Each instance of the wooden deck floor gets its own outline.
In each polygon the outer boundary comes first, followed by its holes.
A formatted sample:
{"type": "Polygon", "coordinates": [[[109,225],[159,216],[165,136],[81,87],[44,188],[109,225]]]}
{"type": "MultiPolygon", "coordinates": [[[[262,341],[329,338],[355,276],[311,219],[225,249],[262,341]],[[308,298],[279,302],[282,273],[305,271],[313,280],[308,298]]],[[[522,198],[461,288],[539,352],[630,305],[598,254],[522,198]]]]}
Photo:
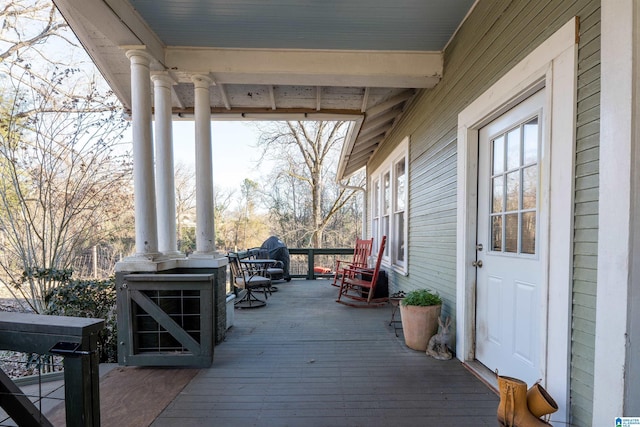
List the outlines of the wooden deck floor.
{"type": "Polygon", "coordinates": [[[498,397],[456,360],[438,361],[406,347],[401,334],[398,339],[389,325],[391,307],[358,309],[335,303],[337,288],[330,286],[328,281],[295,281],[278,284],[279,291],[271,296],[266,307],[249,310],[235,310],[235,325],[228,331],[226,341],[215,348],[214,363],[210,369],[201,370],[154,422],[153,427],[180,426],[305,426],[495,426],[498,397]]]}

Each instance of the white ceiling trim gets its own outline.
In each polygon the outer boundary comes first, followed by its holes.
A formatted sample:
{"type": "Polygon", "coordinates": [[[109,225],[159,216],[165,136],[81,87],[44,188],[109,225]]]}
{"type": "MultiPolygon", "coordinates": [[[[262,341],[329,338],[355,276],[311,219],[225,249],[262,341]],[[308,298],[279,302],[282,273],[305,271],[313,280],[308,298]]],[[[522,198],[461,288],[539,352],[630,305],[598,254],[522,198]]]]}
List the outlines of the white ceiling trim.
{"type": "MultiPolygon", "coordinates": [[[[115,15],[140,42],[141,44],[145,45],[150,54],[159,62],[162,63],[164,58],[164,44],[153,30],[150,29],[146,22],[138,13],[128,0],[102,0],[110,9],[115,15]]],[[[93,13],[88,15],[87,19],[94,17],[93,21],[102,21],[104,17],[93,13]],[[96,20],[94,16],[100,16],[101,19],[96,20]]],[[[94,3],[101,0],[84,0],[80,3],[94,3]]]]}
{"type": "Polygon", "coordinates": [[[360,117],[360,118],[350,123],[345,139],[345,142],[342,147],[341,153],[339,157],[338,168],[336,175],[336,179],[338,182],[349,177],[351,175],[346,173],[346,169],[357,138],[357,136],[360,131],[365,117],[360,117]]]}
{"type": "Polygon", "coordinates": [[[91,37],[91,31],[87,29],[85,24],[90,22],[93,27],[103,34],[108,36],[113,44],[125,46],[130,45],[144,45],[148,53],[161,64],[164,60],[164,45],[157,36],[145,23],[128,1],[118,0],[85,0],[76,2],[62,0],[56,1],[56,5],[64,17],[68,21],[75,32],[84,34],[77,34],[81,41],[91,37]],[[94,19],[97,15],[101,19],[94,19]]]}
{"type": "Polygon", "coordinates": [[[407,88],[430,88],[435,86],[442,76],[443,66],[443,58],[441,52],[357,51],[263,49],[231,49],[168,47],[165,51],[165,66],[179,73],[211,73],[217,82],[231,84],[297,85],[306,86],[345,86],[407,88]]]}

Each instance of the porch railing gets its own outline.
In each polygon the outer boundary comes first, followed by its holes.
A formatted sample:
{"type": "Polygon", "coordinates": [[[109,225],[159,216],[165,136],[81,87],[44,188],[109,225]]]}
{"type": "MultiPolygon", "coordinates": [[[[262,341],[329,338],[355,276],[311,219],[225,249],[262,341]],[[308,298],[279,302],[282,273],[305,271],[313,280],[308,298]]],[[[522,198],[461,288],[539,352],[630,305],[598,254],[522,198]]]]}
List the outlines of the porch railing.
{"type": "Polygon", "coordinates": [[[321,277],[332,277],[336,258],[347,259],[353,256],[354,248],[289,248],[289,253],[291,257],[290,270],[290,274],[292,278],[304,278],[308,280],[314,280],[321,277]],[[331,269],[331,273],[316,273],[313,267],[323,267],[331,269]]]}
{"type": "MultiPolygon", "coordinates": [[[[100,416],[98,374],[97,335],[104,327],[104,321],[100,319],[52,316],[20,313],[0,313],[0,349],[30,353],[56,355],[63,356],[65,393],[66,425],[70,427],[91,427],[100,425],[100,416]]],[[[40,414],[40,409],[30,401],[4,372],[0,369],[0,382],[1,406],[19,426],[51,426],[52,424],[40,414]]]]}

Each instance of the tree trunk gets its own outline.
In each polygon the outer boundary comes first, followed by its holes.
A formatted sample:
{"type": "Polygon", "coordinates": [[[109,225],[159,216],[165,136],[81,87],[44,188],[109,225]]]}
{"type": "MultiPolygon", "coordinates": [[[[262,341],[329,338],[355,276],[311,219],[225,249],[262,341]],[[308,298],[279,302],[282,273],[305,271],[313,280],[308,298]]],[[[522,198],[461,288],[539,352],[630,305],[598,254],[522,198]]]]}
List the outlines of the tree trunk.
{"type": "Polygon", "coordinates": [[[317,170],[312,172],[312,195],[313,201],[312,210],[313,224],[312,247],[317,248],[322,248],[322,229],[323,225],[322,208],[322,176],[320,170],[317,170]]]}

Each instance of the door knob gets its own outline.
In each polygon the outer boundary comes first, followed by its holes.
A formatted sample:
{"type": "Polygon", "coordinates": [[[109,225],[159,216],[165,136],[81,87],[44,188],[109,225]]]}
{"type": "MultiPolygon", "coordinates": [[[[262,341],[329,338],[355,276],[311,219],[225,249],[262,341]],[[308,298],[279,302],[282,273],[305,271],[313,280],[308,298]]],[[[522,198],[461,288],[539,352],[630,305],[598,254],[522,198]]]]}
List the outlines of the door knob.
{"type": "Polygon", "coordinates": [[[483,264],[482,260],[479,260],[472,262],[472,266],[479,268],[480,268],[484,265],[483,264]]]}

